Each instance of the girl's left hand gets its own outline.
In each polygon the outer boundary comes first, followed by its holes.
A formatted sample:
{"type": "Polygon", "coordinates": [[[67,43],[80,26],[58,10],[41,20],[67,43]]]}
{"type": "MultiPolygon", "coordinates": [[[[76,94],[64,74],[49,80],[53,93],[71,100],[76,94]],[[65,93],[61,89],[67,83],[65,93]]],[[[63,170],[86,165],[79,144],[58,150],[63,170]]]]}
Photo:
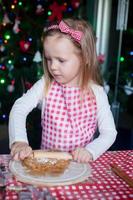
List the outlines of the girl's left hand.
{"type": "Polygon", "coordinates": [[[79,148],[75,149],[72,153],[73,159],[78,162],[81,163],[87,163],[92,161],[93,159],[92,154],[84,148],[79,148]]]}

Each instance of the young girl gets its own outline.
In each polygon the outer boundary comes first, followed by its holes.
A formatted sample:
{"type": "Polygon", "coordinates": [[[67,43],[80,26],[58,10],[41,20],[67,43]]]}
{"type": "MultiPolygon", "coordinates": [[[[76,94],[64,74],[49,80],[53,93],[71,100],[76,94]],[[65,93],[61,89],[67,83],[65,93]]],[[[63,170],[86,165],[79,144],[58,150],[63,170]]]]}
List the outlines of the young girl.
{"type": "Polygon", "coordinates": [[[15,102],[10,114],[9,125],[9,133],[11,152],[11,154],[15,160],[23,159],[29,155],[32,151],[32,150],[28,143],[26,128],[26,118],[30,111],[34,108],[41,102],[42,104],[42,136],[41,149],[52,149],[71,152],[75,161],[80,162],[88,162],[96,159],[108,149],[113,143],[116,137],[116,131],[112,115],[106,94],[102,86],[101,81],[95,46],[95,41],[91,27],[83,20],[66,19],[48,27],[44,31],[43,37],[44,59],[44,77],[36,83],[33,86],[30,90],[15,102]],[[98,138],[93,140],[97,127],[100,133],[98,138]]]}

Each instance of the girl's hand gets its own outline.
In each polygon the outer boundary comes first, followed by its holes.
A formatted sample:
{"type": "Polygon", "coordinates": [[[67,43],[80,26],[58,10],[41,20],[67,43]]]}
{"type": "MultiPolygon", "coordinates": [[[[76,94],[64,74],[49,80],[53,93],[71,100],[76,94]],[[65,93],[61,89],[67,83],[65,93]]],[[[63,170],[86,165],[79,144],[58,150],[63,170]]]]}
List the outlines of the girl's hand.
{"type": "Polygon", "coordinates": [[[11,151],[11,155],[14,160],[22,160],[26,157],[27,157],[32,153],[32,149],[27,143],[23,142],[14,142],[16,143],[12,144],[11,151]]]}
{"type": "Polygon", "coordinates": [[[73,159],[78,162],[83,163],[87,163],[92,161],[93,159],[92,154],[84,148],[79,148],[75,149],[72,153],[73,159]]]}

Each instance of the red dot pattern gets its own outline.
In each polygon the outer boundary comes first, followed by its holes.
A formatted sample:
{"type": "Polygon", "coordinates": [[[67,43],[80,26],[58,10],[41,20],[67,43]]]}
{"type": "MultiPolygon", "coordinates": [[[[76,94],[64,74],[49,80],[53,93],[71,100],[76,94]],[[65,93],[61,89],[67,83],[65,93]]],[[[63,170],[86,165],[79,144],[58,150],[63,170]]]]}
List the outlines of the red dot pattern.
{"type": "MultiPolygon", "coordinates": [[[[133,199],[133,188],[130,186],[124,181],[114,173],[113,173],[111,169],[110,164],[115,163],[133,180],[133,151],[131,150],[127,150],[125,151],[109,151],[105,153],[95,161],[91,164],[92,171],[91,176],[85,181],[81,183],[63,186],[49,187],[48,188],[48,189],[53,197],[57,200],[69,200],[67,199],[76,200],[129,200],[133,199]]],[[[26,187],[31,186],[30,185],[20,182],[14,177],[13,177],[8,168],[10,159],[11,159],[10,155],[0,155],[0,164],[5,166],[6,172],[6,182],[7,184],[5,198],[1,198],[1,190],[0,193],[0,199],[11,200],[19,199],[18,196],[19,196],[19,192],[10,190],[9,191],[8,186],[22,187],[26,187]]],[[[47,187],[35,187],[40,191],[44,191],[47,187]]],[[[32,199],[36,200],[37,199],[32,196],[32,199]]],[[[34,194],[32,192],[31,195],[32,195],[34,194]]]]}

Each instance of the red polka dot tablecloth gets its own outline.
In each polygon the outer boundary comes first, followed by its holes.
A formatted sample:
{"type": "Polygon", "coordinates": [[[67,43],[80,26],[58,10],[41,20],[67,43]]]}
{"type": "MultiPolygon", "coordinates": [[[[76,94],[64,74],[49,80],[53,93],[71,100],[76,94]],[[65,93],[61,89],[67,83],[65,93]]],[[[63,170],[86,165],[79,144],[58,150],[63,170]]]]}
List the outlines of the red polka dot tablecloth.
{"type": "MultiPolygon", "coordinates": [[[[133,151],[129,150],[125,151],[109,151],[104,154],[98,159],[91,164],[92,172],[91,177],[88,178],[85,182],[72,185],[64,186],[51,187],[47,188],[46,187],[42,188],[36,188],[36,190],[41,191],[43,191],[47,189],[53,198],[52,200],[54,199],[57,200],[108,200],[121,200],[126,199],[128,200],[133,199],[133,188],[115,174],[113,173],[111,169],[110,164],[114,163],[118,165],[121,169],[125,171],[125,173],[133,179],[133,151]]],[[[12,200],[19,199],[19,193],[16,191],[8,190],[8,187],[12,187],[17,186],[25,188],[29,186],[25,184],[18,181],[14,178],[13,179],[12,175],[7,173],[8,175],[7,186],[5,196],[4,198],[7,200],[12,200]]],[[[8,173],[8,164],[10,159],[10,155],[0,155],[0,164],[4,165],[5,167],[5,171],[6,169],[8,173]]],[[[30,198],[35,200],[34,195],[30,198]]],[[[1,195],[0,198],[1,200],[1,195]]]]}

